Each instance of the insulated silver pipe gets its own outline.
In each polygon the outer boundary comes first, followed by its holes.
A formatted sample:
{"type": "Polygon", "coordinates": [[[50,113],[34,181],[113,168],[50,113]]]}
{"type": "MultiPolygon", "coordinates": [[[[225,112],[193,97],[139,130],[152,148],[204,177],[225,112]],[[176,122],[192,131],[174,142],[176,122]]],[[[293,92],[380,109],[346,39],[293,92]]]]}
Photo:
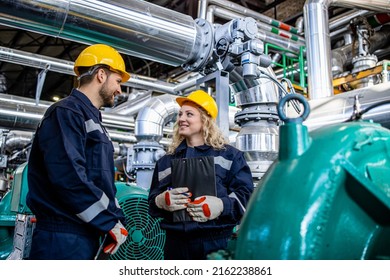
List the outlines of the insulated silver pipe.
{"type": "Polygon", "coordinates": [[[318,99],[324,97],[332,96],[333,92],[330,57],[331,54],[329,28],[329,22],[328,9],[329,5],[332,0],[307,0],[304,6],[305,34],[306,40],[306,52],[308,71],[308,95],[310,99],[318,99]]]}
{"type": "MultiPolygon", "coordinates": [[[[309,116],[304,123],[308,128],[310,130],[329,125],[342,122],[350,118],[354,110],[354,104],[355,96],[359,96],[359,101],[362,110],[379,102],[390,101],[390,97],[388,93],[390,92],[390,83],[382,83],[373,86],[350,91],[330,97],[316,100],[309,100],[310,110],[309,116]]],[[[363,115],[363,119],[370,120],[380,124],[385,127],[390,128],[390,103],[380,106],[379,106],[363,115]]]]}
{"type": "Polygon", "coordinates": [[[135,127],[135,135],[138,141],[145,140],[158,142],[162,139],[163,135],[163,128],[169,121],[173,121],[177,114],[179,110],[179,105],[175,101],[174,97],[170,95],[163,95],[150,99],[149,101],[142,110],[140,110],[137,116],[135,127]]]}
{"type": "Polygon", "coordinates": [[[308,93],[310,100],[333,96],[333,92],[331,68],[331,64],[330,60],[331,56],[331,51],[329,29],[329,22],[328,9],[330,5],[371,10],[380,12],[389,11],[390,7],[390,3],[389,0],[372,0],[368,1],[362,0],[307,0],[304,6],[305,32],[306,44],[306,51],[308,70],[308,93]]]}
{"type": "Polygon", "coordinates": [[[35,100],[28,98],[17,96],[16,95],[2,94],[0,92],[0,103],[2,104],[11,103],[25,105],[34,105],[37,107],[41,107],[47,109],[52,103],[53,102],[46,101],[42,101],[38,104],[36,106],[35,101],[35,100]]]}
{"type": "Polygon", "coordinates": [[[388,0],[332,0],[332,5],[337,6],[349,8],[357,8],[375,11],[380,12],[384,12],[385,10],[389,11],[390,9],[390,1],[388,0]]]}
{"type": "Polygon", "coordinates": [[[48,107],[40,107],[32,105],[25,104],[11,103],[6,103],[2,101],[0,109],[0,127],[11,129],[28,130],[35,130],[37,127],[42,117],[44,112],[48,107]]]}
{"type": "Polygon", "coordinates": [[[9,154],[13,152],[11,151],[23,149],[26,145],[30,143],[33,136],[33,132],[29,131],[17,131],[13,130],[8,133],[6,139],[4,146],[5,152],[6,150],[9,154]]]}
{"type": "Polygon", "coordinates": [[[38,0],[34,1],[20,0],[1,0],[0,5],[0,24],[27,30],[46,35],[61,38],[86,44],[107,43],[123,53],[169,65],[177,66],[190,61],[201,51],[197,45],[198,27],[193,19],[188,15],[182,14],[145,1],[137,0],[106,0],[102,1],[84,0],[38,0]]]}
{"type": "Polygon", "coordinates": [[[108,112],[115,113],[121,115],[132,116],[138,113],[146,104],[151,98],[151,91],[147,91],[143,92],[132,92],[128,97],[126,101],[112,108],[105,110],[108,112]]]}
{"type": "Polygon", "coordinates": [[[215,5],[238,13],[245,17],[251,17],[259,20],[270,25],[290,32],[294,34],[298,34],[298,30],[294,27],[279,21],[257,12],[249,9],[245,7],[229,1],[225,0],[199,0],[198,11],[198,17],[205,19],[206,17],[207,6],[210,4],[214,4],[215,5]]]}
{"type": "Polygon", "coordinates": [[[338,28],[342,27],[349,24],[352,19],[358,17],[358,16],[362,16],[366,17],[374,13],[372,11],[364,10],[351,10],[342,14],[331,19],[329,23],[329,30],[331,31],[338,28]]]}

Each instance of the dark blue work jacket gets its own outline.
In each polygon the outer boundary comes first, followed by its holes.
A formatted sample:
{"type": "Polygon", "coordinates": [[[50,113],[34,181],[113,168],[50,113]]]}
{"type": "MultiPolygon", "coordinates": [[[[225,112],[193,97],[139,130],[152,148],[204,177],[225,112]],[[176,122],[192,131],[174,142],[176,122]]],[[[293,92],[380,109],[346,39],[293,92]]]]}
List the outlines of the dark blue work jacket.
{"type": "Polygon", "coordinates": [[[161,222],[161,227],[164,229],[183,232],[195,232],[198,230],[224,230],[233,229],[239,222],[245,211],[247,203],[253,191],[253,182],[250,169],[244,157],[243,152],[227,144],[225,149],[217,150],[208,145],[204,145],[193,148],[187,147],[185,139],[178,147],[174,154],[168,154],[164,156],[156,162],[149,195],[149,212],[152,216],[164,218],[161,222]],[[172,186],[171,171],[171,160],[176,158],[193,157],[199,157],[202,156],[213,156],[214,160],[216,177],[216,186],[217,196],[223,201],[223,213],[216,219],[202,223],[193,221],[185,222],[173,222],[172,213],[168,211],[158,208],[155,203],[155,197],[172,186]]]}
{"type": "Polygon", "coordinates": [[[114,184],[114,178],[113,145],[105,129],[101,123],[101,116],[100,112],[83,93],[73,88],[71,95],[64,99],[53,104],[46,112],[37,129],[33,142],[28,164],[28,179],[29,191],[27,197],[27,204],[37,218],[37,225],[53,226],[53,230],[58,231],[82,233],[86,231],[107,232],[114,227],[118,220],[125,222],[124,216],[116,198],[116,188],[114,184]]]}

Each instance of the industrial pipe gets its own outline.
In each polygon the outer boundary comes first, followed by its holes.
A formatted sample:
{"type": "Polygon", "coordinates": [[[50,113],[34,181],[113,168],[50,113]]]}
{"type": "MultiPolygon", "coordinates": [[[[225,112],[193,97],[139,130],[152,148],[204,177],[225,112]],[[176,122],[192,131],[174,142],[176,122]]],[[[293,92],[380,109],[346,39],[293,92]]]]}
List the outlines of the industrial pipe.
{"type": "Polygon", "coordinates": [[[232,2],[225,0],[199,0],[198,12],[198,17],[205,19],[206,17],[207,6],[210,4],[213,4],[238,13],[246,17],[251,17],[260,20],[260,21],[275,27],[289,32],[295,34],[299,34],[298,29],[282,22],[274,19],[262,14],[246,8],[242,6],[232,2]]]}
{"type": "Polygon", "coordinates": [[[158,142],[162,139],[163,135],[163,128],[169,121],[173,121],[179,110],[179,105],[175,101],[174,96],[167,95],[163,95],[150,99],[149,101],[142,110],[140,110],[137,116],[135,127],[135,135],[138,141],[145,140],[154,141],[158,142]]]}
{"type": "Polygon", "coordinates": [[[93,1],[83,0],[75,1],[69,0],[65,1],[45,0],[30,1],[18,0],[1,0],[0,5],[0,24],[35,32],[50,36],[57,37],[86,44],[101,43],[109,44],[122,53],[174,66],[178,66],[191,61],[199,55],[203,50],[198,44],[199,28],[195,21],[188,15],[182,14],[145,1],[137,0],[115,0],[93,1]]]}
{"type": "MultiPolygon", "coordinates": [[[[324,126],[328,126],[332,124],[339,123],[347,120],[352,116],[354,109],[355,96],[358,96],[361,110],[373,105],[383,103],[389,100],[390,83],[381,83],[370,87],[362,88],[336,95],[332,97],[318,99],[309,101],[311,113],[304,123],[308,128],[311,131],[324,126]]],[[[363,119],[368,120],[372,120],[373,122],[381,124],[382,126],[390,129],[390,104],[389,103],[377,107],[371,111],[368,112],[363,115],[363,119]]]]}

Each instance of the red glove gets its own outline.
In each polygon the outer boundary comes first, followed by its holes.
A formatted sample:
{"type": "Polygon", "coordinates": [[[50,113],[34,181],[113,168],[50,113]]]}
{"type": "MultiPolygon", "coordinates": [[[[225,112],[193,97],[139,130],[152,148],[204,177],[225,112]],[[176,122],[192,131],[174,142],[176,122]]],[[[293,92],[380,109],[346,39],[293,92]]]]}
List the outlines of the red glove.
{"type": "Polygon", "coordinates": [[[105,246],[103,250],[104,250],[104,253],[115,254],[119,248],[121,244],[125,242],[128,235],[128,231],[126,229],[119,220],[118,223],[108,232],[108,236],[107,237],[113,242],[108,242],[108,245],[105,246]]]}
{"type": "Polygon", "coordinates": [[[222,213],[223,209],[223,203],[221,199],[215,196],[203,196],[197,198],[192,202],[188,204],[187,211],[194,221],[201,222],[205,222],[209,220],[212,220],[218,217],[222,213]]]}
{"type": "Polygon", "coordinates": [[[190,201],[189,197],[192,196],[190,192],[187,191],[190,190],[186,187],[179,187],[181,188],[177,188],[170,190],[165,191],[157,196],[156,195],[155,201],[156,205],[161,209],[163,209],[171,212],[183,209],[185,209],[190,201]]]}

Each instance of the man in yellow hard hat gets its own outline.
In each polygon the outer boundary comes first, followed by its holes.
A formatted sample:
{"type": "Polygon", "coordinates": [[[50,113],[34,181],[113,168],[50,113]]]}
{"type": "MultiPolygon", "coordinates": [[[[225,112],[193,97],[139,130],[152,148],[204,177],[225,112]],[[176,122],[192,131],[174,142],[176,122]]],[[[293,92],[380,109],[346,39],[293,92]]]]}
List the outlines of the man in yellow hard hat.
{"type": "Polygon", "coordinates": [[[37,128],[28,162],[28,179],[29,191],[27,197],[27,204],[37,219],[29,259],[94,259],[99,249],[101,238],[105,236],[106,241],[103,251],[108,254],[114,254],[126,239],[125,218],[116,198],[116,189],[114,183],[114,149],[108,134],[101,122],[100,107],[113,106],[115,96],[121,93],[121,84],[129,79],[130,75],[125,70],[125,64],[120,54],[110,46],[99,44],[86,47],[79,55],[74,64],[74,69],[79,81],[78,88],[73,89],[70,95],[49,107],[37,128]]]}

